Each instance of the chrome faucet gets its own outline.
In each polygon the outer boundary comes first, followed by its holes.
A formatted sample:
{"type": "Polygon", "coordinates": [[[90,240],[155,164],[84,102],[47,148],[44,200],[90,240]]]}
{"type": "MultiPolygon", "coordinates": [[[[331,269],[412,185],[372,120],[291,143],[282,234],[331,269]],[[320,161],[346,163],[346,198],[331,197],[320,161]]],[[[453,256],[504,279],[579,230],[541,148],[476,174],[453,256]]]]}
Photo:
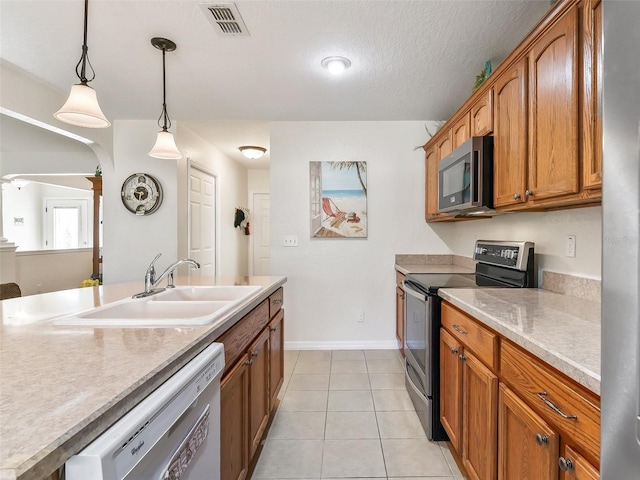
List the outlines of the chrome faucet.
{"type": "Polygon", "coordinates": [[[158,293],[163,291],[167,288],[174,288],[174,272],[177,267],[183,264],[189,264],[196,268],[200,268],[200,264],[196,261],[191,259],[182,259],[175,262],[165,269],[165,270],[160,276],[156,278],[155,261],[161,256],[160,252],[151,262],[145,273],[144,280],[145,288],[144,292],[138,293],[132,297],[137,298],[144,297],[158,293]],[[168,285],[164,288],[155,288],[166,276],[168,285]]]}

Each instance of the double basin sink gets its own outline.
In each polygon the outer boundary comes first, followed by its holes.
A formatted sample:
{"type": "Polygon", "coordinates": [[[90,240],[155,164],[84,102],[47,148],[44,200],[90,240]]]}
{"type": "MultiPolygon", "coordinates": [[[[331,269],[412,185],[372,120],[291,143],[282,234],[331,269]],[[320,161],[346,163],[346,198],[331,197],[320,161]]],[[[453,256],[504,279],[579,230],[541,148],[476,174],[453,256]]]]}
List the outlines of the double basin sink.
{"type": "Polygon", "coordinates": [[[69,325],[97,327],[115,326],[120,327],[159,327],[207,325],[212,323],[263,288],[260,286],[199,286],[177,287],[142,298],[126,299],[72,315],[54,319],[54,325],[69,325]]]}

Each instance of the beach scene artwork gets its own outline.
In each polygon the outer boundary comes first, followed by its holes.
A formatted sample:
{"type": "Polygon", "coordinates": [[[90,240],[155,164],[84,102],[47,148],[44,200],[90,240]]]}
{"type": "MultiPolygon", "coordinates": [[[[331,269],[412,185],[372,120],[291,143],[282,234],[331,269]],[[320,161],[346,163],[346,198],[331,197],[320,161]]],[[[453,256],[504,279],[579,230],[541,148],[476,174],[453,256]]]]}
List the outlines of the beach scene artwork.
{"type": "Polygon", "coordinates": [[[367,173],[366,162],[310,162],[310,186],[311,238],[367,238],[367,173]]]}

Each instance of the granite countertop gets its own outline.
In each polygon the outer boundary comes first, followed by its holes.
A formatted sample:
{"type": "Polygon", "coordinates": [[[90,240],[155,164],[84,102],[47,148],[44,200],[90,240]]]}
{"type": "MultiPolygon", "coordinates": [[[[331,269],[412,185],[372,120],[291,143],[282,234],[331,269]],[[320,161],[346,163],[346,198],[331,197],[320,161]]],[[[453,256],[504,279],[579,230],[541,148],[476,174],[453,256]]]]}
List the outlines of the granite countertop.
{"type": "Polygon", "coordinates": [[[530,352],[591,391],[600,395],[601,372],[601,357],[601,304],[569,296],[538,289],[483,289],[439,289],[438,294],[442,298],[485,324],[489,327],[530,352]]]}
{"type": "Polygon", "coordinates": [[[51,474],[71,456],[83,448],[212,342],[286,282],[286,277],[265,277],[176,278],[176,285],[260,285],[262,289],[212,324],[198,327],[141,328],[54,326],[51,318],[89,309],[129,297],[143,289],[140,282],[69,290],[0,301],[0,460],[0,479],[40,479],[51,474]]]}

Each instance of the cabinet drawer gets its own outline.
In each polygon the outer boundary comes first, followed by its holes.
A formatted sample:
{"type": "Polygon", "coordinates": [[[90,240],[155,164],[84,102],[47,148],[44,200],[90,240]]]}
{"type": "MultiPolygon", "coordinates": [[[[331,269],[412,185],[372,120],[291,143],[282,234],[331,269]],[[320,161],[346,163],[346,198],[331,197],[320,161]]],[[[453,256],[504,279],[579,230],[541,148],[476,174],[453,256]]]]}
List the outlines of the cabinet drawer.
{"type": "Polygon", "coordinates": [[[229,371],[236,361],[244,354],[251,343],[267,325],[269,321],[269,303],[266,299],[259,306],[254,309],[229,330],[216,340],[224,344],[225,364],[225,372],[229,371]]]}
{"type": "Polygon", "coordinates": [[[446,303],[442,303],[442,326],[445,328],[464,345],[470,349],[480,360],[492,369],[497,370],[498,340],[498,336],[482,326],[475,320],[446,303]]]}
{"type": "Polygon", "coordinates": [[[283,304],[283,288],[279,288],[277,291],[272,294],[269,298],[269,318],[273,318],[278,311],[279,311],[283,304]]]}
{"type": "Polygon", "coordinates": [[[501,346],[500,361],[500,371],[502,379],[528,404],[555,428],[570,438],[570,442],[583,448],[593,462],[598,463],[600,447],[600,410],[598,402],[582,393],[577,385],[572,385],[571,381],[554,372],[536,357],[522,351],[507,341],[503,341],[501,346]]]}

